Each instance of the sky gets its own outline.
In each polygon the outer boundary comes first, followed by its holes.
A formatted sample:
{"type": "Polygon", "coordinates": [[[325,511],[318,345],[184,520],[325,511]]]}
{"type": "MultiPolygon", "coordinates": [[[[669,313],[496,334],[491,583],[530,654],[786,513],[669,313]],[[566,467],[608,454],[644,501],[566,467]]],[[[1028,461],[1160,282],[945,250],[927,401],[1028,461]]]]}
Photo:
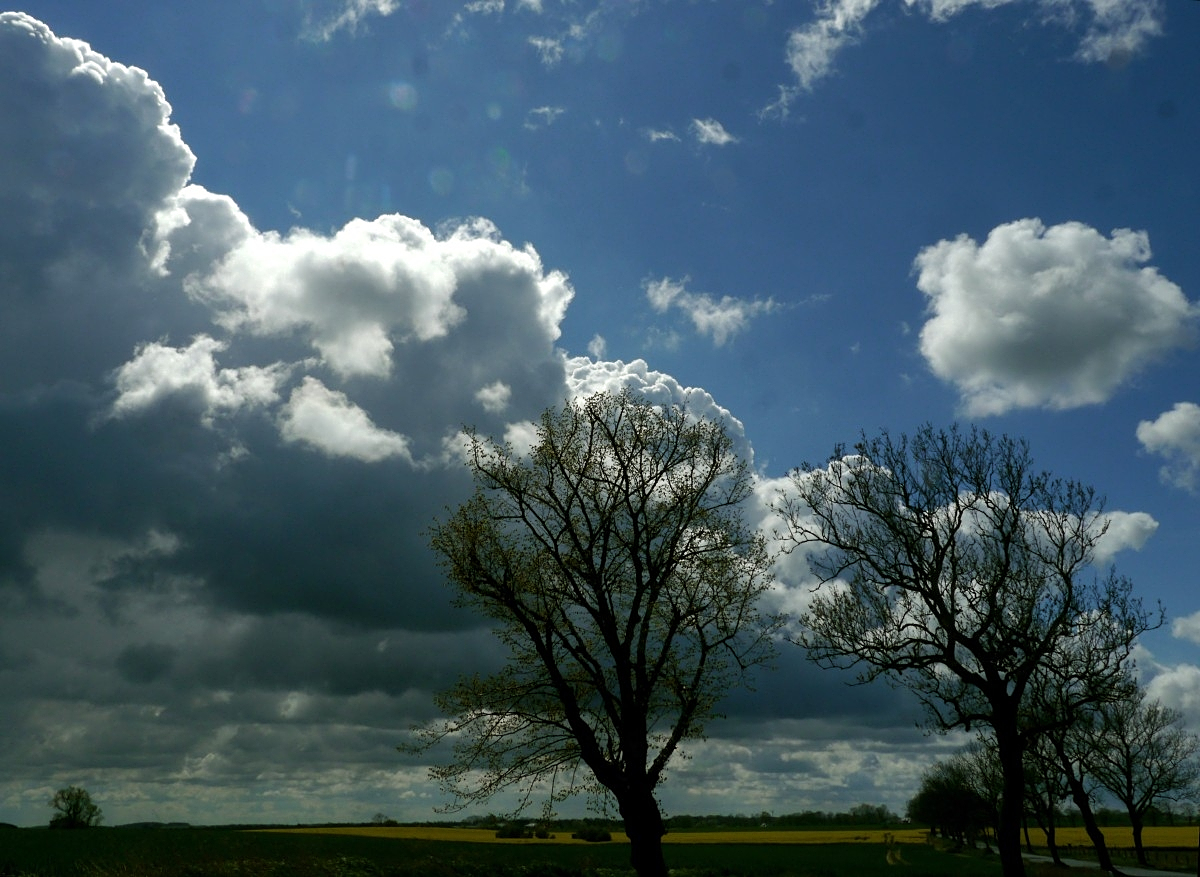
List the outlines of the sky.
{"type": "MultiPolygon", "coordinates": [[[[1200,730],[1200,596],[1194,584],[1200,511],[1199,260],[1200,4],[1186,0],[473,0],[210,0],[204,3],[32,0],[0,17],[0,822],[45,824],[55,788],[85,785],[108,821],[294,822],[437,818],[446,801],[427,777],[428,757],[396,752],[413,724],[436,718],[431,693],[503,659],[484,623],[453,606],[427,544],[427,527],[471,489],[455,440],[462,426],[519,439],[542,411],[576,395],[622,387],[723,420],[756,473],[752,521],[773,533],[769,504],[792,469],[866,433],[969,423],[1028,439],[1039,467],[1095,486],[1112,517],[1103,553],[1168,620],[1139,643],[1139,671],[1149,690],[1200,730]]],[[[783,813],[881,802],[901,812],[926,766],[963,742],[925,733],[912,697],[883,685],[854,686],[785,643],[776,670],[726,700],[725,717],[671,769],[660,796],[669,813],[783,813]]],[[[813,577],[796,554],[780,562],[772,608],[803,609],[813,577]]]]}

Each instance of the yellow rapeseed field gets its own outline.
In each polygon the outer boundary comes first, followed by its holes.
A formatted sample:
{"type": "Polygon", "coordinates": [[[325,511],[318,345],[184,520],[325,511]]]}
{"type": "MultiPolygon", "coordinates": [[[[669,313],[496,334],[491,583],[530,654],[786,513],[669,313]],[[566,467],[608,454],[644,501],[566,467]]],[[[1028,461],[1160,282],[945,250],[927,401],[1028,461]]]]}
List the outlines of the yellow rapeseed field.
{"type": "MultiPolygon", "coordinates": [[[[1143,844],[1147,847],[1196,847],[1198,840],[1198,829],[1194,826],[1146,826],[1143,831],[1143,844]]],[[[1056,841],[1059,846],[1091,846],[1091,842],[1082,826],[1056,829],[1056,841]]],[[[1106,845],[1115,848],[1133,848],[1132,830],[1128,827],[1103,827],[1101,830],[1104,836],[1106,845]]],[[[1030,839],[1035,846],[1045,846],[1045,833],[1030,827],[1030,839]]]]}
{"type": "MultiPolygon", "coordinates": [[[[892,832],[880,830],[811,831],[805,830],[698,832],[669,832],[663,842],[670,844],[784,844],[885,843],[884,833],[891,834],[898,843],[925,843],[927,832],[922,829],[905,829],[892,832]]],[[[368,826],[364,827],[315,827],[276,829],[270,831],[359,835],[379,837],[485,843],[530,844],[564,843],[581,844],[587,841],[572,839],[568,831],[556,831],[554,839],[496,839],[494,830],[429,826],[368,826]]],[[[628,842],[623,832],[613,831],[613,842],[621,843],[628,842]]]]}

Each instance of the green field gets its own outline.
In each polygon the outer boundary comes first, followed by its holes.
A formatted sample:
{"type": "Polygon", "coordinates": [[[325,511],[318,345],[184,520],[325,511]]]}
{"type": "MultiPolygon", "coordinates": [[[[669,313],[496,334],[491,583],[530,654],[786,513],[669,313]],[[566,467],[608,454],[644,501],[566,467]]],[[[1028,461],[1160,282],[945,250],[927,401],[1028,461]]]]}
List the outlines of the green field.
{"type": "MultiPolygon", "coordinates": [[[[627,844],[538,844],[478,843],[299,832],[253,832],[222,829],[100,829],[74,832],[25,829],[0,831],[0,877],[278,877],[609,877],[624,877],[629,871],[627,844]]],[[[904,866],[888,866],[884,845],[871,843],[785,844],[741,843],[672,844],[665,849],[669,866],[683,877],[869,877],[880,875],[915,877],[999,877],[999,867],[994,858],[963,857],[941,852],[923,844],[903,845],[904,866]]]]}

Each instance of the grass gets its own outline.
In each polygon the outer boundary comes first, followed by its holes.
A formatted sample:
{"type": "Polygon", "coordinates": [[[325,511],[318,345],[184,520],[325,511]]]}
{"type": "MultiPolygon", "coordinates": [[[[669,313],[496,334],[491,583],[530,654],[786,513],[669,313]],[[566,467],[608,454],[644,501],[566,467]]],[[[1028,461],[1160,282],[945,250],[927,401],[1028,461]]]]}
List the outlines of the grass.
{"type": "MultiPolygon", "coordinates": [[[[404,829],[373,828],[366,834],[345,830],[238,831],[225,829],[97,829],[75,832],[23,829],[0,832],[0,877],[351,877],[624,877],[629,874],[626,843],[588,844],[558,837],[553,841],[489,841],[461,836],[468,829],[440,829],[454,834],[452,840],[406,835],[404,829]]],[[[954,856],[922,843],[902,846],[903,869],[888,865],[884,843],[867,840],[868,832],[842,832],[838,843],[816,841],[810,836],[805,843],[756,842],[754,833],[736,831],[736,842],[720,841],[721,832],[681,834],[665,849],[669,866],[682,877],[896,877],[999,877],[999,866],[994,857],[954,856]]],[[[796,840],[813,834],[829,840],[836,832],[770,832],[796,840]]]]}
{"type": "MultiPolygon", "coordinates": [[[[1151,867],[1195,874],[1197,870],[1197,850],[1198,830],[1196,826],[1147,826],[1143,832],[1143,842],[1151,867]]],[[[1090,840],[1082,826],[1056,829],[1056,841],[1061,857],[1096,861],[1095,851],[1090,840]]],[[[1113,863],[1119,868],[1123,865],[1133,866],[1137,864],[1131,828],[1127,826],[1101,827],[1113,863]]],[[[1030,828],[1030,840],[1039,852],[1046,852],[1044,835],[1041,831],[1030,828]]]]}

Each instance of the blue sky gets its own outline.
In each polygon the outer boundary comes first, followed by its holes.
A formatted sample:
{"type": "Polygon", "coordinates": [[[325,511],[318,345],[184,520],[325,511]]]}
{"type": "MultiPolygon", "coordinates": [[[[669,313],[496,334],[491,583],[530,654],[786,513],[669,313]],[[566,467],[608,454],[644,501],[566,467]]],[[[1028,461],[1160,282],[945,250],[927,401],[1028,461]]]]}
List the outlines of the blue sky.
{"type": "MultiPolygon", "coordinates": [[[[1143,640],[1140,667],[1150,689],[1200,727],[1200,603],[1193,584],[1200,475],[1196,230],[1199,225],[1200,5],[1186,0],[833,0],[829,3],[501,0],[215,0],[202,4],[38,2],[0,19],[0,432],[6,452],[0,471],[0,822],[43,823],[52,790],[73,782],[90,788],[110,820],[286,821],[429,817],[440,800],[419,760],[394,752],[411,723],[431,717],[430,691],[497,660],[489,633],[450,606],[421,531],[469,488],[452,441],[463,423],[507,435],[571,394],[624,385],[728,419],[767,499],[800,461],[819,461],[860,433],[967,422],[1028,438],[1039,464],[1107,495],[1113,561],[1170,620],[1143,640]]],[[[840,810],[865,800],[902,809],[925,765],[960,742],[923,736],[904,692],[851,687],[791,650],[672,773],[661,794],[668,813],[840,810]]],[[[802,607],[808,573],[795,557],[780,567],[779,605],[802,607]]]]}

